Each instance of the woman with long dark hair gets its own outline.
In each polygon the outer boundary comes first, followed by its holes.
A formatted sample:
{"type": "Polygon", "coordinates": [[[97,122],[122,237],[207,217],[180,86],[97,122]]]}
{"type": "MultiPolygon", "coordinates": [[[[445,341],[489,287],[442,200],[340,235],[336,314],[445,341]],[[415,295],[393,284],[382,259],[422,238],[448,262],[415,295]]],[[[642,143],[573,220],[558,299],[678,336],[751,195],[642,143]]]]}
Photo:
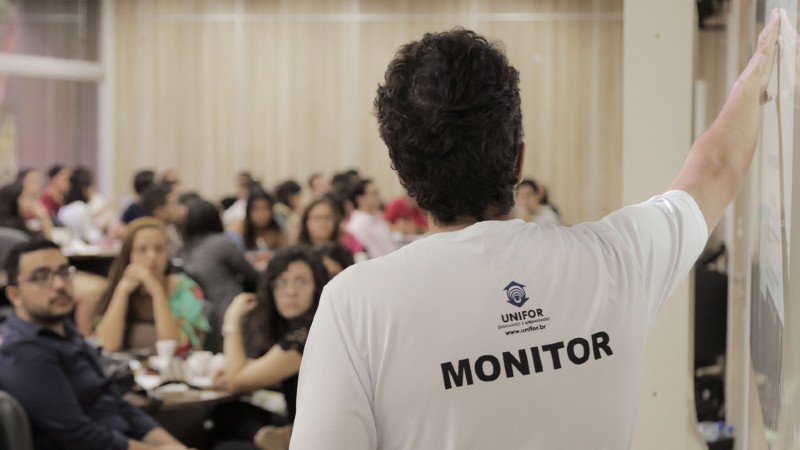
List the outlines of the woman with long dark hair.
{"type": "Polygon", "coordinates": [[[218,440],[236,438],[250,442],[263,425],[281,425],[294,422],[296,394],[299,369],[306,340],[324,286],[328,280],[328,274],[320,258],[307,246],[298,245],[276,252],[261,280],[257,294],[240,294],[235,298],[226,312],[223,325],[225,364],[225,379],[230,390],[234,392],[246,392],[279,384],[287,402],[287,417],[281,418],[255,407],[239,403],[218,410],[215,416],[216,429],[228,436],[219,436],[218,440]],[[256,359],[248,360],[243,329],[248,324],[255,324],[254,328],[250,330],[263,349],[263,354],[256,359]],[[245,316],[252,320],[245,322],[245,316]]]}
{"type": "Polygon", "coordinates": [[[328,243],[341,244],[354,255],[365,252],[363,246],[351,235],[341,228],[341,218],[336,204],[326,195],[309,203],[303,211],[300,223],[300,230],[298,238],[299,243],[315,246],[323,245],[328,243]]]}
{"type": "Polygon", "coordinates": [[[248,195],[245,219],[233,227],[234,234],[232,236],[243,249],[251,263],[258,269],[265,267],[270,254],[275,250],[286,246],[286,238],[272,211],[276,202],[271,195],[260,189],[255,189],[248,195]]]}
{"type": "Polygon", "coordinates": [[[179,353],[201,348],[205,332],[209,330],[208,322],[204,315],[203,293],[193,279],[184,274],[174,274],[170,272],[169,255],[167,248],[167,233],[165,225],[157,219],[146,217],[132,221],[127,227],[120,252],[112,264],[109,276],[109,285],[101,299],[95,314],[95,321],[99,321],[95,329],[95,335],[101,339],[107,352],[123,349],[154,349],[156,340],[176,340],[179,353]]]}

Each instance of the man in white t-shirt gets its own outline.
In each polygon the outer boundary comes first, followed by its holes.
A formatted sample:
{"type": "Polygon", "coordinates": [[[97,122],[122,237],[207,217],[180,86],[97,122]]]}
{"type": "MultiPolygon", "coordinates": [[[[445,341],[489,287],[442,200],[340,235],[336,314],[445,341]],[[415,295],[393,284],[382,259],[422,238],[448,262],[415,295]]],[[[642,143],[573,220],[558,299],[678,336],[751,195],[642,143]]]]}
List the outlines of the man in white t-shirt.
{"type": "Polygon", "coordinates": [[[365,248],[369,257],[374,258],[386,255],[396,250],[397,246],[392,239],[390,230],[387,223],[383,219],[380,210],[381,201],[378,188],[372,180],[368,179],[358,180],[350,194],[350,198],[356,208],[350,215],[346,228],[365,248]]]}
{"type": "Polygon", "coordinates": [[[778,20],[774,18],[763,32],[757,52],[740,77],[717,121],[693,146],[683,169],[665,194],[615,212],[600,221],[570,227],[544,227],[510,218],[524,154],[517,72],[498,49],[473,32],[459,30],[426,36],[401,48],[389,66],[375,103],[380,130],[401,183],[433,219],[432,234],[385,257],[355,265],[339,275],[325,288],[302,360],[292,450],[331,449],[599,449],[620,450],[632,446],[643,355],[647,334],[672,290],[684,279],[749,166],[755,146],[762,97],[771,70],[778,20]]]}

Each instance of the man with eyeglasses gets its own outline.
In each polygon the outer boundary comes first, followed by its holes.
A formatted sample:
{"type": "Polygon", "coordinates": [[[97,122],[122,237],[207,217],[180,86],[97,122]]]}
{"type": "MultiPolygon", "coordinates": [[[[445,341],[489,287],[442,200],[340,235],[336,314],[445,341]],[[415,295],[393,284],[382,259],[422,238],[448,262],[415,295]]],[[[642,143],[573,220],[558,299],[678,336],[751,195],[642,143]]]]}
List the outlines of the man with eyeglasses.
{"type": "Polygon", "coordinates": [[[0,347],[0,389],[5,390],[23,406],[30,420],[36,450],[60,449],[93,450],[187,449],[150,417],[124,400],[103,373],[95,350],[87,344],[69,319],[75,306],[72,284],[74,271],[55,243],[40,238],[19,244],[7,256],[4,267],[8,278],[6,293],[15,310],[3,325],[3,341],[0,347]]]}

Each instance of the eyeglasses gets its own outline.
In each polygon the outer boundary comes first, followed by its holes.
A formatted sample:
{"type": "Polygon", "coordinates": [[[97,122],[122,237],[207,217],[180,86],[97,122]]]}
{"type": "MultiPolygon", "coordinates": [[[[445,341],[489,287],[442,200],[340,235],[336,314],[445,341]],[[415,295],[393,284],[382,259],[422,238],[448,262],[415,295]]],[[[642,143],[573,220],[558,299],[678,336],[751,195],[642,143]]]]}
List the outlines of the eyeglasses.
{"type": "Polygon", "coordinates": [[[77,269],[72,266],[64,265],[55,270],[48,268],[41,268],[34,271],[25,279],[19,280],[22,282],[30,282],[43,287],[52,285],[53,280],[55,276],[59,277],[65,282],[71,282],[77,269]]]}
{"type": "Polygon", "coordinates": [[[311,280],[304,278],[299,278],[292,280],[280,279],[274,280],[271,284],[273,291],[282,291],[287,289],[290,285],[297,289],[302,289],[312,285],[313,282],[311,280]]]}

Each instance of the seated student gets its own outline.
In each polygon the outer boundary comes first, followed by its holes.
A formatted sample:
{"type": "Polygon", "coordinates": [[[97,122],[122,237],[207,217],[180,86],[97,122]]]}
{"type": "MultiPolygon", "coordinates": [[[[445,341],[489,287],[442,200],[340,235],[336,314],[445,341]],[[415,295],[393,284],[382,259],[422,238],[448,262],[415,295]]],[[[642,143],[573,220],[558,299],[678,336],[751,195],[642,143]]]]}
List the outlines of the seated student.
{"type": "Polygon", "coordinates": [[[48,171],[48,183],[39,199],[41,203],[47,211],[51,218],[55,218],[60,208],[63,204],[64,198],[70,187],[70,183],[71,169],[59,165],[54,165],[48,171]]]}
{"type": "Polygon", "coordinates": [[[95,191],[93,177],[90,171],[84,168],[75,168],[70,177],[70,188],[64,199],[64,204],[58,212],[58,220],[71,231],[74,237],[90,244],[97,244],[102,240],[104,235],[103,230],[107,224],[102,224],[95,221],[90,211],[88,204],[92,200],[95,191]]]}
{"type": "Polygon", "coordinates": [[[288,180],[279,184],[275,189],[275,195],[277,199],[277,203],[273,207],[273,213],[277,222],[285,231],[290,231],[286,228],[291,226],[291,220],[295,213],[298,209],[301,201],[302,188],[295,180],[288,180]]]}
{"type": "Polygon", "coordinates": [[[185,243],[181,256],[184,270],[202,286],[210,307],[206,314],[211,326],[204,345],[206,350],[217,352],[222,351],[221,326],[224,313],[234,296],[244,291],[245,286],[252,291],[256,286],[258,274],[245,258],[241,249],[225,234],[219,212],[213,204],[204,200],[194,200],[189,202],[186,224],[184,229],[185,243]]]}
{"type": "Polygon", "coordinates": [[[383,219],[380,209],[381,201],[377,186],[371,179],[362,179],[355,184],[350,194],[350,199],[356,208],[351,214],[346,227],[347,231],[366,247],[366,252],[371,259],[386,255],[397,249],[397,245],[393,240],[388,226],[383,219]]]}
{"type": "Polygon", "coordinates": [[[141,196],[147,189],[155,184],[155,172],[151,170],[141,170],[135,174],[133,182],[134,189],[136,196],[135,200],[127,207],[121,216],[120,220],[125,225],[145,215],[142,209],[141,200],[141,196]]]}
{"type": "Polygon", "coordinates": [[[560,215],[557,209],[549,203],[546,188],[542,185],[537,183],[532,179],[524,179],[518,185],[515,192],[516,208],[517,216],[527,222],[533,222],[543,225],[561,225],[561,220],[560,215]]]}
{"type": "Polygon", "coordinates": [[[275,201],[271,195],[259,188],[254,188],[248,197],[245,214],[245,219],[232,227],[230,235],[245,252],[249,260],[256,268],[261,269],[265,266],[271,252],[282,247],[286,246],[286,238],[280,226],[275,219],[273,212],[275,201]]]}
{"type": "Polygon", "coordinates": [[[183,238],[180,231],[185,220],[186,209],[184,205],[179,202],[179,196],[177,191],[168,185],[158,184],[150,187],[144,191],[141,197],[142,211],[145,217],[152,217],[161,221],[166,225],[168,240],[168,248],[170,256],[174,258],[180,253],[183,246],[183,238]]]}
{"type": "Polygon", "coordinates": [[[42,180],[40,172],[38,170],[30,168],[23,168],[18,171],[16,182],[22,185],[25,192],[32,196],[34,198],[38,199],[41,194],[42,188],[42,180]]]}
{"type": "Polygon", "coordinates": [[[258,294],[240,294],[233,301],[225,314],[223,329],[224,338],[225,370],[224,376],[229,389],[234,392],[247,392],[280,384],[287,403],[288,417],[283,419],[249,404],[235,403],[219,408],[214,415],[216,440],[241,439],[251,441],[262,426],[291,424],[294,420],[298,374],[305,343],[319,300],[323,287],[328,282],[328,273],[320,260],[308,246],[298,245],[276,252],[261,281],[258,294]],[[255,337],[262,339],[264,352],[258,359],[248,361],[245,349],[245,338],[243,334],[243,319],[252,313],[248,324],[256,324],[255,337]]]}
{"type": "Polygon", "coordinates": [[[256,182],[250,172],[242,171],[237,174],[237,188],[235,197],[235,201],[231,204],[227,206],[222,216],[223,224],[227,229],[244,219],[245,215],[247,200],[252,187],[256,182]]]}
{"type": "Polygon", "coordinates": [[[21,184],[13,183],[0,188],[0,227],[11,228],[21,231],[29,235],[39,235],[46,238],[51,238],[53,225],[50,216],[42,204],[25,190],[21,184]]]}
{"type": "Polygon", "coordinates": [[[341,243],[354,255],[365,252],[363,246],[350,234],[341,228],[341,217],[338,212],[338,208],[329,197],[325,196],[311,202],[304,210],[302,214],[298,239],[298,243],[314,246],[330,243],[341,243]]]}
{"type": "Polygon", "coordinates": [[[153,218],[141,218],[130,223],[119,254],[111,266],[108,287],[100,301],[95,316],[96,326],[95,335],[101,339],[106,351],[147,348],[153,350],[157,340],[176,340],[179,352],[201,348],[205,334],[210,328],[204,314],[204,302],[202,292],[194,281],[186,275],[170,273],[166,228],[162,222],[153,218]]]}
{"type": "Polygon", "coordinates": [[[0,388],[8,392],[22,405],[28,416],[36,450],[87,450],[182,449],[186,448],[142,411],[126,402],[112,386],[101,370],[96,351],[87,344],[68,319],[75,306],[72,283],[73,269],[54,243],[39,238],[18,245],[9,253],[4,266],[9,278],[6,294],[14,307],[14,312],[4,324],[3,341],[0,347],[0,388]]]}

